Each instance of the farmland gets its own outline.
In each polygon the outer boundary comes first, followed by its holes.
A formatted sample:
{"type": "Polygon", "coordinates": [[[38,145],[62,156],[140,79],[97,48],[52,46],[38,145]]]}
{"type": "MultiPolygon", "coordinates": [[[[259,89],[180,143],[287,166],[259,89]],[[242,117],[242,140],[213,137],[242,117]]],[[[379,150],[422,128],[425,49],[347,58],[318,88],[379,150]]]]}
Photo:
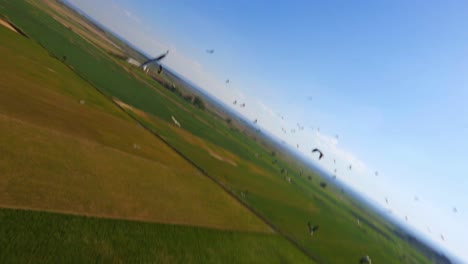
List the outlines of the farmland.
{"type": "MultiPolygon", "coordinates": [[[[68,242],[83,251],[70,252],[61,250],[60,239],[52,240],[50,245],[38,248],[34,257],[62,252],[64,258],[81,252],[86,261],[102,256],[111,260],[131,260],[131,253],[140,250],[149,258],[158,257],[164,262],[201,262],[205,259],[221,262],[241,252],[232,262],[245,262],[256,257],[270,263],[268,257],[293,263],[311,261],[284,238],[294,242],[318,263],[354,263],[363,255],[369,254],[375,262],[398,263],[403,256],[407,263],[424,263],[429,261],[407,243],[394,235],[390,226],[374,215],[353,204],[350,199],[333,188],[323,189],[318,184],[322,179],[311,170],[304,167],[305,172],[301,177],[297,172],[301,165],[277,155],[279,162],[273,165],[271,151],[215,116],[186,102],[137,69],[107,53],[98,43],[85,39],[33,5],[22,1],[0,1],[0,11],[27,33],[29,40],[2,27],[0,51],[4,58],[0,64],[0,128],[0,152],[0,207],[30,209],[35,211],[2,210],[0,221],[12,226],[0,230],[0,234],[31,234],[20,223],[34,223],[31,228],[38,237],[70,227],[68,242]],[[320,231],[311,239],[306,224],[309,220],[320,225],[320,231]],[[78,236],[80,232],[100,240],[93,245],[86,243],[86,236],[78,236]],[[288,169],[292,182],[288,183],[279,168],[288,169]],[[366,220],[362,226],[356,226],[356,214],[366,220]],[[57,223],[57,230],[47,230],[48,221],[57,223]],[[176,117],[182,128],[172,125],[171,115],[176,117]],[[189,248],[180,258],[172,259],[184,248],[189,248]],[[153,244],[160,251],[152,251],[146,243],[153,244]],[[36,211],[64,213],[69,215],[42,213],[36,211]],[[252,255],[254,251],[265,252],[258,256],[252,255]],[[131,240],[129,248],[123,246],[127,240],[131,240]],[[156,236],[160,231],[166,235],[156,236]],[[90,218],[71,215],[86,215],[90,218]],[[122,233],[113,233],[118,228],[122,233]]],[[[4,258],[13,260],[31,245],[27,237],[17,239],[4,258]]]]}
{"type": "MultiPolygon", "coordinates": [[[[213,250],[209,244],[214,241],[231,241],[239,241],[239,245],[225,251],[224,258],[236,259],[235,255],[242,251],[247,259],[252,246],[238,237],[261,244],[256,250],[277,251],[276,247],[287,248],[278,257],[302,262],[307,261],[301,253],[280,237],[271,233],[271,229],[211,182],[178,155],[139,126],[118,108],[77,76],[67,67],[32,42],[2,27],[0,31],[2,42],[0,49],[5,58],[0,64],[2,72],[0,90],[0,154],[0,197],[1,217],[2,248],[12,250],[1,250],[0,259],[9,262],[43,259],[48,262],[75,257],[77,253],[85,255],[75,259],[86,261],[92,256],[102,257],[109,260],[132,260],[117,247],[109,244],[119,240],[110,234],[91,233],[86,239],[99,240],[110,252],[100,252],[100,245],[90,248],[77,244],[83,251],[62,250],[61,240],[56,240],[54,245],[43,243],[50,232],[58,232],[62,219],[77,219],[72,221],[81,227],[70,231],[70,243],[84,243],[80,235],[92,222],[95,228],[112,230],[117,225],[123,226],[132,225],[130,221],[114,223],[118,218],[136,221],[135,227],[143,225],[154,233],[173,233],[178,242],[185,232],[190,239],[190,230],[199,236],[207,231],[206,244],[193,244],[193,250],[206,245],[208,254],[213,250]],[[85,215],[94,219],[41,213],[37,211],[45,211],[71,215],[85,215]],[[17,208],[28,211],[14,211],[5,208],[17,208]],[[10,223],[19,223],[16,230],[10,223]],[[171,225],[155,225],[151,223],[166,223],[171,225]],[[32,235],[39,239],[33,239],[23,237],[32,235]],[[25,247],[37,249],[28,252],[25,247]],[[113,254],[118,249],[119,255],[113,254]]],[[[184,254],[153,251],[139,256],[143,258],[180,256],[184,254]]],[[[153,241],[141,241],[136,244],[142,247],[155,247],[167,239],[163,236],[153,241]]],[[[192,263],[200,263],[203,255],[192,254],[192,263]]],[[[181,245],[173,249],[189,248],[181,245]]],[[[63,224],[71,228],[67,221],[63,224]]]]}
{"type": "Polygon", "coordinates": [[[277,235],[260,233],[226,231],[186,226],[95,218],[38,212],[11,210],[0,210],[0,235],[0,245],[2,249],[0,256],[0,263],[27,263],[31,262],[52,263],[199,263],[249,263],[256,259],[260,259],[266,263],[308,263],[307,258],[295,249],[290,247],[286,241],[277,235]],[[280,250],[285,247],[289,250],[280,250]]]}

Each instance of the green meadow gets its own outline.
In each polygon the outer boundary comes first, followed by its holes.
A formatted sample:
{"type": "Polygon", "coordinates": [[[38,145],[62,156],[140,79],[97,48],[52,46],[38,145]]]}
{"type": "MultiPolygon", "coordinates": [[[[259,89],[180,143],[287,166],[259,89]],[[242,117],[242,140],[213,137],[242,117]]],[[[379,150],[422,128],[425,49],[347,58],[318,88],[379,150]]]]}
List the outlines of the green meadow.
{"type": "Polygon", "coordinates": [[[282,259],[291,262],[310,262],[303,254],[271,229],[162,142],[146,131],[116,106],[61,62],[53,58],[41,46],[1,26],[0,31],[0,52],[5,59],[0,61],[0,136],[0,215],[0,263],[44,262],[53,263],[64,260],[74,260],[79,263],[97,260],[101,262],[144,262],[150,260],[157,262],[219,263],[219,259],[246,262],[249,258],[258,257],[276,262],[282,259]],[[49,235],[62,232],[68,227],[66,244],[63,237],[49,235]],[[216,246],[229,245],[219,255],[209,256],[217,252],[216,246]],[[152,233],[152,240],[140,234],[152,233]],[[115,233],[117,226],[122,232],[120,236],[115,233]],[[38,211],[54,212],[61,214],[42,213],[38,211]],[[169,251],[159,246],[165,244],[169,251]]]}
{"type": "MultiPolygon", "coordinates": [[[[116,58],[69,29],[29,2],[0,0],[0,12],[28,34],[29,39],[0,27],[0,52],[6,59],[0,62],[0,104],[0,143],[3,154],[0,158],[0,206],[93,216],[87,217],[3,209],[1,216],[0,243],[14,242],[0,259],[26,261],[36,258],[54,256],[88,261],[133,262],[132,253],[141,252],[136,262],[150,262],[154,257],[161,262],[231,262],[299,263],[313,260],[319,263],[356,263],[364,255],[369,255],[375,263],[417,263],[430,263],[428,259],[394,234],[391,226],[330,185],[325,190],[318,185],[322,180],[317,174],[278,152],[273,158],[271,150],[211,113],[194,107],[137,69],[116,58]],[[49,233],[59,232],[59,236],[43,246],[26,240],[34,230],[35,237],[44,238],[49,233]],[[313,238],[308,234],[307,221],[321,226],[313,238]],[[77,251],[65,250],[60,236],[64,236],[77,251]],[[283,168],[289,170],[290,184],[279,171],[283,168]],[[171,116],[176,117],[183,127],[173,125],[171,116]],[[46,226],[49,221],[56,224],[57,228],[46,226]],[[20,234],[18,239],[11,238],[14,233],[20,234]],[[211,181],[200,169],[215,181],[211,181]]],[[[58,259],[53,258],[44,260],[51,263],[58,259]]]]}
{"type": "Polygon", "coordinates": [[[281,237],[273,234],[220,230],[196,227],[166,224],[107,219],[49,213],[2,209],[0,213],[0,245],[2,249],[0,256],[0,263],[152,263],[250,263],[254,262],[273,263],[309,263],[308,259],[281,237]]]}

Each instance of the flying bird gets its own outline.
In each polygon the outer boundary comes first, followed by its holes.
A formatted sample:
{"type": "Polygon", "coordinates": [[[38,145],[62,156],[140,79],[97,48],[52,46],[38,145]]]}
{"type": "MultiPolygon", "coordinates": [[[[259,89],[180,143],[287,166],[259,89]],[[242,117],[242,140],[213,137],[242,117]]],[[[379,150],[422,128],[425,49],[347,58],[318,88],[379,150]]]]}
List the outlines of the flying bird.
{"type": "Polygon", "coordinates": [[[440,236],[443,241],[445,241],[445,239],[443,235],[441,234],[440,236]]]}
{"type": "Polygon", "coordinates": [[[353,169],[352,168],[352,165],[349,165],[349,170],[353,169]]]}
{"type": "Polygon", "coordinates": [[[453,212],[455,213],[459,212],[458,211],[456,207],[453,207],[453,212]]]}
{"type": "Polygon", "coordinates": [[[310,222],[307,223],[307,224],[309,232],[309,233],[312,237],[315,231],[316,232],[317,231],[319,227],[318,225],[316,226],[312,226],[310,222]]]}
{"type": "Polygon", "coordinates": [[[228,78],[225,82],[226,84],[230,83],[230,80],[228,78]]]}
{"type": "Polygon", "coordinates": [[[214,49],[210,49],[206,50],[207,53],[212,54],[214,53],[214,49]]]}
{"type": "Polygon", "coordinates": [[[159,74],[161,70],[162,72],[162,68],[161,66],[158,62],[166,57],[169,52],[169,50],[166,51],[166,52],[162,54],[157,57],[150,59],[142,63],[142,64],[139,66],[145,70],[147,69],[148,65],[153,64],[151,63],[156,63],[160,66],[158,70],[158,72],[159,74]]]}
{"type": "Polygon", "coordinates": [[[378,176],[378,171],[375,171],[375,176],[378,176]]]}
{"type": "Polygon", "coordinates": [[[236,99],[233,103],[235,106],[237,104],[237,100],[236,99]]]}
{"type": "Polygon", "coordinates": [[[319,153],[319,159],[320,161],[323,157],[323,154],[319,149],[315,148],[312,150],[312,153],[317,152],[319,153]]]}
{"type": "Polygon", "coordinates": [[[258,120],[256,118],[253,123],[256,124],[257,124],[258,120]]]}
{"type": "Polygon", "coordinates": [[[171,116],[172,121],[173,119],[174,124],[178,126],[179,127],[181,127],[180,123],[176,120],[174,116],[171,116]]]}
{"type": "Polygon", "coordinates": [[[245,103],[244,103],[239,106],[241,107],[245,107],[245,103]]]}

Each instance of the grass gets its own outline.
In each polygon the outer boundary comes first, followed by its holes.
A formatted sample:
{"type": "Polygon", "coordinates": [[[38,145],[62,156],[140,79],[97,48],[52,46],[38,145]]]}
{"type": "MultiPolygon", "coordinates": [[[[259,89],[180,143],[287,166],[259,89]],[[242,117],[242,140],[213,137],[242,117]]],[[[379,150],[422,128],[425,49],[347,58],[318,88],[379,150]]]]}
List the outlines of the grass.
{"type": "MultiPolygon", "coordinates": [[[[406,263],[428,263],[429,261],[407,243],[395,236],[383,220],[355,205],[348,197],[344,196],[331,187],[324,190],[317,185],[321,179],[308,169],[302,177],[297,174],[298,165],[283,158],[276,164],[271,163],[272,158],[269,150],[239,132],[234,131],[225,123],[207,113],[187,104],[181,99],[163,88],[140,72],[114,60],[42,12],[21,1],[10,2],[0,1],[5,8],[5,12],[9,17],[57,58],[67,57],[63,61],[82,77],[87,80],[108,97],[114,97],[134,108],[125,110],[156,133],[162,136],[165,140],[239,197],[241,191],[248,191],[248,195],[244,200],[247,204],[279,229],[281,233],[299,242],[306,251],[321,263],[342,263],[357,262],[362,255],[369,254],[376,263],[400,263],[400,256],[406,255],[406,263]],[[307,233],[306,224],[308,220],[320,225],[320,231],[312,239],[307,233]],[[293,180],[292,184],[287,183],[279,171],[279,167],[288,169],[293,180]],[[174,115],[182,125],[181,130],[171,124],[170,115],[174,115]],[[356,223],[356,215],[361,215],[363,224],[359,228],[356,223]],[[312,175],[312,181],[307,180],[307,175],[312,175]]],[[[123,151],[130,152],[128,144],[136,139],[123,140],[114,136],[112,128],[94,137],[100,144],[111,145],[123,151]]],[[[157,160],[162,158],[155,153],[145,153],[144,158],[157,160]]],[[[90,129],[79,133],[93,137],[94,130],[90,129]]],[[[22,117],[34,116],[34,112],[29,112],[22,117]]],[[[47,122],[51,117],[37,122],[37,124],[47,122]]],[[[32,72],[38,78],[44,75],[32,72]]],[[[54,116],[53,120],[61,120],[59,116],[54,116]]],[[[113,164],[120,161],[115,160],[108,163],[113,164]]],[[[16,108],[15,113],[23,111],[16,108]]],[[[59,124],[59,129],[66,129],[59,124]]],[[[129,117],[118,117],[125,120],[129,117]]]]}
{"type": "Polygon", "coordinates": [[[151,223],[145,223],[121,220],[105,219],[38,212],[16,210],[0,209],[0,263],[28,263],[32,262],[51,263],[250,263],[254,262],[271,263],[309,263],[309,259],[278,235],[231,231],[225,231],[194,227],[151,223]]]}
{"type": "MultiPolygon", "coordinates": [[[[0,130],[9,132],[3,133],[0,142],[2,146],[0,193],[0,206],[27,208],[111,217],[212,227],[212,228],[269,232],[266,226],[233,199],[223,192],[184,161],[175,156],[171,157],[170,150],[165,153],[168,158],[157,161],[147,159],[90,141],[45,128],[39,127],[0,115],[0,130]]],[[[143,148],[147,146],[145,141],[141,141],[143,148]]]]}
{"type": "Polygon", "coordinates": [[[6,58],[0,62],[0,70],[4,73],[0,78],[0,153],[0,205],[56,211],[60,211],[167,222],[230,229],[269,232],[269,228],[164,144],[130,120],[123,112],[75,75],[65,66],[52,58],[40,48],[28,40],[4,28],[0,28],[1,43],[0,52],[6,58]],[[85,100],[85,105],[80,104],[79,100],[85,100]],[[138,145],[139,149],[133,148],[134,143],[138,145]]]}
{"type": "Polygon", "coordinates": [[[53,58],[38,45],[6,29],[0,27],[0,53],[6,58],[0,62],[0,106],[0,207],[27,209],[111,218],[104,219],[18,210],[0,209],[0,263],[18,263],[35,261],[52,263],[73,261],[78,262],[186,262],[190,263],[249,262],[260,258],[272,263],[288,262],[309,263],[307,257],[278,235],[272,233],[268,227],[163,143],[140,127],[117,107],[76,75],[67,67],[53,58]],[[168,222],[173,225],[140,222],[168,222]],[[140,145],[140,149],[133,149],[134,142],[140,145]],[[123,221],[116,218],[138,221],[123,221]]]}
{"type": "Polygon", "coordinates": [[[399,256],[407,255],[406,263],[423,263],[428,262],[419,253],[414,250],[405,242],[396,237],[389,228],[382,223],[379,219],[355,206],[345,197],[340,196],[333,188],[321,189],[318,184],[321,179],[315,175],[311,183],[305,176],[300,176],[296,173],[289,173],[293,180],[290,185],[280,173],[270,173],[268,169],[225,152],[222,148],[210,144],[173,126],[168,126],[153,116],[148,125],[162,135],[165,139],[235,193],[241,198],[240,192],[248,191],[248,195],[243,199],[246,203],[277,227],[285,234],[297,241],[310,252],[319,263],[346,263],[351,259],[356,259],[367,254],[371,256],[374,261],[387,263],[400,262],[399,256]],[[320,225],[320,231],[311,239],[307,232],[307,220],[320,225]],[[235,162],[237,167],[208,155],[207,148],[235,162]],[[357,224],[356,215],[361,215],[361,228],[357,224]]]}
{"type": "Polygon", "coordinates": [[[0,209],[0,263],[12,263],[36,261],[54,263],[72,260],[76,262],[186,262],[191,263],[248,262],[260,258],[273,263],[283,261],[298,263],[310,262],[303,254],[281,237],[272,233],[268,227],[159,140],[140,127],[118,108],[77,76],[67,67],[50,56],[42,48],[6,29],[0,27],[0,52],[6,58],[0,62],[0,69],[4,74],[0,78],[0,206],[112,218],[107,220],[103,219],[4,209],[0,209]],[[177,224],[181,226],[144,223],[140,221],[177,224]],[[142,148],[135,150],[132,144],[136,142],[142,148]],[[120,221],[116,218],[138,221],[120,221]],[[79,100],[85,100],[85,105],[80,104],[79,100]]]}
{"type": "Polygon", "coordinates": [[[205,124],[191,115],[187,115],[187,111],[174,104],[185,105],[185,103],[181,98],[175,97],[159,85],[148,86],[139,79],[146,77],[135,78],[106,54],[102,53],[92,45],[44,13],[23,1],[16,1],[13,3],[9,2],[4,4],[7,14],[34,39],[47,48],[52,55],[60,59],[66,58],[65,62],[84,78],[91,82],[101,91],[109,96],[115,97],[126,103],[158,116],[167,121],[172,122],[170,118],[172,114],[185,126],[183,127],[198,136],[232,150],[237,154],[246,158],[250,158],[244,150],[249,146],[244,143],[239,144],[241,137],[233,137],[228,128],[224,126],[214,130],[212,128],[216,125],[206,113],[193,107],[188,107],[194,114],[205,120],[205,124]],[[225,139],[220,141],[221,136],[225,139]]]}

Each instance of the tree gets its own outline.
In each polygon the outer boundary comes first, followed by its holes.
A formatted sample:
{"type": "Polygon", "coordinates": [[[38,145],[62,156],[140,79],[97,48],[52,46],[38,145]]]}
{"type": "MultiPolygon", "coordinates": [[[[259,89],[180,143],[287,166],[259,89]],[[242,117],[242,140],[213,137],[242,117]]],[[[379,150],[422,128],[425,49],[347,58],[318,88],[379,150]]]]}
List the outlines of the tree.
{"type": "Polygon", "coordinates": [[[193,100],[193,103],[194,105],[202,110],[205,110],[205,105],[202,99],[197,96],[195,96],[193,100]]]}

